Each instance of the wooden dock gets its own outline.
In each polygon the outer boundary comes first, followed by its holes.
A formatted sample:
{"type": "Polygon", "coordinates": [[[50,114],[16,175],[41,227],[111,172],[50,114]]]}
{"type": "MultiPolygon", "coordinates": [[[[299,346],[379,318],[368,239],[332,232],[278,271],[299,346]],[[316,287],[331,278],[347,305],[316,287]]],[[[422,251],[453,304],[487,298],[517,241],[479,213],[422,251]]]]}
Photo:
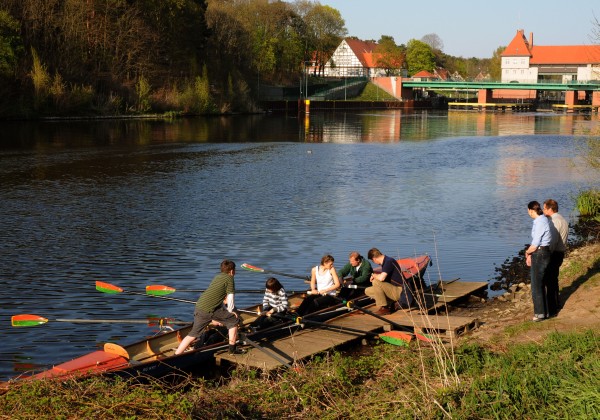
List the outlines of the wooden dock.
{"type": "Polygon", "coordinates": [[[448,102],[448,110],[461,110],[484,111],[497,111],[504,112],[508,111],[515,112],[528,112],[536,110],[534,104],[530,103],[488,103],[466,102],[448,102]]]}
{"type": "MultiPolygon", "coordinates": [[[[247,353],[240,355],[231,355],[223,351],[215,355],[217,366],[227,363],[244,365],[248,367],[269,371],[283,366],[282,360],[290,365],[316,354],[324,352],[346,343],[365,338],[368,334],[343,330],[344,327],[374,333],[393,329],[391,323],[356,310],[348,312],[327,322],[330,327],[311,327],[307,324],[303,329],[290,329],[289,335],[273,340],[263,340],[258,343],[265,351],[250,347],[247,353]]],[[[436,335],[442,339],[452,339],[472,329],[477,328],[479,324],[477,319],[434,314],[442,312],[445,305],[487,288],[487,282],[468,282],[454,281],[440,286],[444,293],[435,293],[442,296],[426,295],[427,310],[398,311],[393,314],[383,317],[388,320],[419,332],[436,335]]],[[[373,303],[367,310],[377,310],[373,303]]]]}

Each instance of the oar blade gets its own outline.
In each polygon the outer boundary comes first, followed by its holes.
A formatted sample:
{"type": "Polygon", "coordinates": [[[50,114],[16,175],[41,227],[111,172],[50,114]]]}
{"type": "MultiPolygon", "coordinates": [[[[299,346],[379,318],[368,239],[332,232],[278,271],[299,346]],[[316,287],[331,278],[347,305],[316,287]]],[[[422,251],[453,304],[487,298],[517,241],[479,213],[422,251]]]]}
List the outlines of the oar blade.
{"type": "Polygon", "coordinates": [[[150,285],[146,286],[146,294],[150,295],[159,296],[163,296],[168,295],[173,293],[177,290],[176,289],[172,287],[164,285],[150,285]]]}
{"type": "Polygon", "coordinates": [[[431,343],[434,341],[432,336],[428,335],[421,334],[419,333],[415,333],[415,337],[419,340],[424,342],[431,343]]]}
{"type": "Polygon", "coordinates": [[[379,336],[382,340],[390,344],[398,346],[408,346],[412,338],[412,335],[399,331],[390,331],[380,334],[379,336]]]}
{"type": "Polygon", "coordinates": [[[246,270],[260,273],[264,273],[265,271],[265,270],[259,267],[254,266],[246,263],[242,263],[244,264],[241,264],[241,267],[246,270]]]}
{"type": "Polygon", "coordinates": [[[96,281],[96,290],[97,290],[103,293],[112,294],[122,293],[123,289],[117,286],[113,285],[112,284],[99,281],[96,281]]]}
{"type": "Polygon", "coordinates": [[[27,314],[22,314],[20,315],[15,315],[11,317],[11,325],[14,327],[27,327],[41,325],[47,323],[48,319],[37,315],[27,314]]]}

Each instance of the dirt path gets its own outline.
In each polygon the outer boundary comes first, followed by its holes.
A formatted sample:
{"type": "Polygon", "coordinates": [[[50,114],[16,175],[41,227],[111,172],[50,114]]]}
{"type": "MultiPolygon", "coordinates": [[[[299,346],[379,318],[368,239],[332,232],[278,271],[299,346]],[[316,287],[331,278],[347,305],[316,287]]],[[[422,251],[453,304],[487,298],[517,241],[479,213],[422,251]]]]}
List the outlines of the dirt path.
{"type": "Polygon", "coordinates": [[[535,323],[531,321],[533,314],[533,307],[529,285],[521,283],[514,291],[492,301],[471,303],[469,307],[456,309],[451,313],[455,315],[470,316],[479,319],[482,324],[479,328],[465,335],[461,340],[473,340],[494,347],[503,348],[508,345],[520,342],[539,342],[548,334],[555,331],[563,332],[591,330],[600,331],[600,242],[573,250],[568,254],[561,268],[560,275],[561,301],[565,303],[557,317],[541,322],[535,323]]]}

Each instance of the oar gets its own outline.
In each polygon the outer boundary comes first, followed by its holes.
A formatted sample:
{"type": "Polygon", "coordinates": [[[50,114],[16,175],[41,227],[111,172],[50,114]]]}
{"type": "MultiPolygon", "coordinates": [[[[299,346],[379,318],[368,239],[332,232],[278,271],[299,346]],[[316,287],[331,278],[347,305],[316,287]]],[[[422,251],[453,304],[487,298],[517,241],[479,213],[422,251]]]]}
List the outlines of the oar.
{"type": "Polygon", "coordinates": [[[284,366],[291,369],[292,365],[288,361],[284,359],[274,352],[266,349],[267,348],[262,347],[257,343],[250,339],[244,334],[240,334],[241,342],[249,344],[253,347],[262,352],[269,357],[273,358],[275,360],[280,363],[284,366]]]}
{"type": "Polygon", "coordinates": [[[412,340],[413,335],[402,332],[396,331],[397,334],[391,340],[388,333],[377,333],[344,326],[338,326],[322,322],[307,320],[302,317],[293,317],[284,315],[272,314],[279,319],[291,320],[300,325],[305,324],[326,328],[332,331],[345,332],[350,332],[380,338],[388,343],[400,346],[408,346],[408,343],[412,340]]]}
{"type": "Polygon", "coordinates": [[[303,276],[291,274],[265,269],[245,263],[244,263],[240,265],[243,269],[254,272],[263,273],[268,273],[275,274],[287,277],[300,279],[305,280],[309,277],[307,276],[303,276]]]}
{"type": "Polygon", "coordinates": [[[393,321],[355,304],[351,301],[345,301],[339,298],[335,298],[350,308],[353,308],[386,322],[398,329],[406,332],[413,335],[418,339],[425,342],[430,342],[433,341],[421,334],[414,332],[414,329],[397,323],[393,321]]]}
{"type": "MultiPolygon", "coordinates": [[[[206,291],[206,289],[178,289],[165,285],[146,285],[146,294],[151,295],[158,296],[162,296],[171,294],[177,291],[182,292],[196,292],[201,293],[206,291]]],[[[264,294],[266,289],[242,289],[240,290],[236,289],[235,292],[236,294],[240,293],[246,293],[253,294],[251,293],[264,294]]],[[[304,293],[305,291],[300,292],[298,291],[285,291],[289,295],[297,293],[304,293]]]]}
{"type": "Polygon", "coordinates": [[[117,286],[107,283],[99,281],[96,281],[96,289],[101,292],[109,294],[116,294],[121,293],[138,295],[145,296],[150,296],[163,299],[177,301],[187,303],[194,304],[197,303],[193,301],[174,298],[159,295],[147,294],[139,292],[131,291],[127,291],[117,286]]]}
{"type": "Polygon", "coordinates": [[[159,325],[189,325],[189,322],[178,321],[168,318],[161,318],[141,320],[142,319],[49,319],[38,315],[30,314],[20,314],[11,316],[11,325],[14,327],[27,327],[41,325],[50,322],[84,323],[119,323],[142,324],[147,324],[150,326],[158,324],[159,325]]]}
{"type": "MultiPolygon", "coordinates": [[[[428,292],[421,292],[418,290],[413,293],[416,295],[424,295],[437,297],[458,298],[463,296],[459,296],[447,295],[444,293],[439,294],[428,292]]],[[[342,286],[342,288],[353,289],[365,289],[370,286],[348,285],[346,286],[342,286]]],[[[455,279],[450,281],[451,282],[458,280],[459,279],[455,279]]],[[[450,283],[445,283],[448,284],[450,283]]]]}

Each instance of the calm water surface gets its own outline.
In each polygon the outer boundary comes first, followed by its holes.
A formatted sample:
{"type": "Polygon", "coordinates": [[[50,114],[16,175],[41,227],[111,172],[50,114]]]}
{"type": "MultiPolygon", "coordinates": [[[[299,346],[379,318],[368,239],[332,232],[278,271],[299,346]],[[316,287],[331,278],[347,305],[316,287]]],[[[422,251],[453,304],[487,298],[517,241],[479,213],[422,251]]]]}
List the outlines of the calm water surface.
{"type": "MultiPolygon", "coordinates": [[[[547,114],[403,113],[396,111],[314,114],[309,118],[277,115],[190,119],[170,122],[135,121],[0,123],[0,357],[0,380],[17,374],[20,369],[55,364],[91,350],[108,340],[125,344],[153,333],[152,328],[137,324],[76,324],[51,321],[58,318],[103,319],[141,319],[153,315],[191,320],[193,305],[131,294],[107,295],[95,291],[95,280],[107,281],[130,291],[143,293],[147,284],[165,284],[181,289],[206,288],[223,257],[293,274],[307,274],[326,252],[334,255],[339,269],[352,249],[364,254],[374,245],[389,255],[400,257],[430,253],[434,263],[428,272],[430,282],[459,277],[467,281],[490,281],[495,275],[495,268],[529,242],[531,220],[524,209],[529,200],[557,199],[562,213],[574,222],[573,197],[579,189],[598,183],[580,163],[582,139],[600,133],[599,117],[547,114]],[[27,328],[11,328],[10,316],[29,313],[51,318],[47,325],[27,328]]],[[[236,276],[237,288],[261,289],[267,276],[239,270],[236,276]]],[[[306,288],[301,280],[280,278],[289,291],[306,288]]],[[[237,305],[249,305],[259,300],[261,295],[237,295],[237,305]]],[[[198,294],[181,291],[172,297],[195,300],[198,294]]]]}

